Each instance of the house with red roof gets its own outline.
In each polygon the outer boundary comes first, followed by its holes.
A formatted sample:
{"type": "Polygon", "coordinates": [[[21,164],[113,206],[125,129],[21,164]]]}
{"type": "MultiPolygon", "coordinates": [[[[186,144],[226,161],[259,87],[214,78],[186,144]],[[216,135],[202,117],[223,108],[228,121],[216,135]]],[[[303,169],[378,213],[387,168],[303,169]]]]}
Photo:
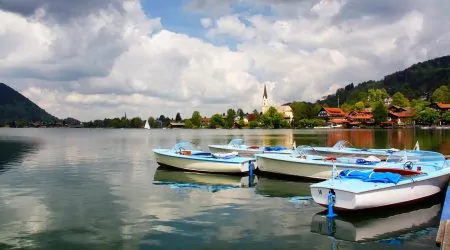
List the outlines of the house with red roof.
{"type": "Polygon", "coordinates": [[[450,104],[442,103],[432,103],[428,106],[431,108],[435,110],[440,112],[441,114],[445,112],[450,111],[450,104]]]}
{"type": "Polygon", "coordinates": [[[391,106],[387,109],[388,113],[388,122],[398,125],[402,126],[404,125],[413,124],[413,120],[415,113],[414,109],[409,108],[405,108],[397,106],[391,106]]]}
{"type": "Polygon", "coordinates": [[[345,119],[346,114],[343,110],[339,108],[323,107],[322,107],[318,114],[318,118],[328,121],[335,119],[345,119]]]}

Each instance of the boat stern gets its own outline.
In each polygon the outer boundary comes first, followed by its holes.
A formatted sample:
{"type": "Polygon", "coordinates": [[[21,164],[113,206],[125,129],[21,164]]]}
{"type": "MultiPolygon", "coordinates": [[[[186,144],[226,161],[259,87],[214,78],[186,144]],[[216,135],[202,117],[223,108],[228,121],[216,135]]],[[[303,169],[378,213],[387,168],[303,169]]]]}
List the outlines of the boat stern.
{"type": "Polygon", "coordinates": [[[328,196],[330,192],[334,195],[333,203],[334,203],[333,207],[337,210],[350,210],[357,209],[356,198],[356,193],[341,190],[336,188],[331,182],[332,180],[322,182],[313,184],[310,187],[311,195],[314,201],[318,204],[322,206],[328,206],[328,196]]]}
{"type": "Polygon", "coordinates": [[[240,167],[241,172],[245,173],[246,172],[252,173],[253,175],[253,170],[254,172],[257,168],[256,161],[252,159],[247,161],[241,162],[240,167]]]}

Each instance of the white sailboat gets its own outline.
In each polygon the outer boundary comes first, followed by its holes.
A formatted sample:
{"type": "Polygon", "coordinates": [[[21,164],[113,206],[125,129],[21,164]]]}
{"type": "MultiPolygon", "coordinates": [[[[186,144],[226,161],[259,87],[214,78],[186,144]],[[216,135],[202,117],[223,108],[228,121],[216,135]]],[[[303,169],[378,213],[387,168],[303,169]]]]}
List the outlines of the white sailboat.
{"type": "Polygon", "coordinates": [[[151,129],[149,123],[147,119],[144,127],[144,129],[149,129],[147,130],[151,129]]]}

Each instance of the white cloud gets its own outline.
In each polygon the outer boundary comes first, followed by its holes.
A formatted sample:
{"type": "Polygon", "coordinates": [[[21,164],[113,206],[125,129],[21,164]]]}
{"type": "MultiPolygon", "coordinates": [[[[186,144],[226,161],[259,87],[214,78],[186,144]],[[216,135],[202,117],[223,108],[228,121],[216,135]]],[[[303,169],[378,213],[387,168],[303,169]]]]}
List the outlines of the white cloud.
{"type": "Polygon", "coordinates": [[[209,18],[202,18],[201,21],[202,26],[205,28],[209,28],[212,24],[212,20],[209,18]]]}
{"type": "MultiPolygon", "coordinates": [[[[450,5],[444,1],[436,0],[425,5],[419,1],[402,1],[404,9],[388,2],[358,1],[354,0],[288,1],[267,0],[255,2],[251,0],[223,1],[210,16],[202,16],[199,20],[209,41],[165,29],[161,23],[164,17],[148,18],[138,1],[124,1],[113,0],[86,7],[81,11],[74,11],[56,1],[49,5],[36,5],[18,10],[13,4],[6,10],[0,10],[0,72],[4,82],[16,88],[51,113],[59,117],[73,116],[82,120],[115,116],[121,116],[125,111],[130,116],[138,115],[142,117],[165,115],[171,117],[180,111],[183,117],[189,117],[195,109],[206,115],[225,112],[227,108],[242,108],[248,112],[260,108],[263,83],[270,84],[270,101],[281,103],[297,100],[314,101],[351,82],[357,83],[365,80],[376,79],[417,62],[450,53],[450,32],[447,28],[450,20],[442,11],[450,5]],[[55,10],[61,9],[69,16],[65,18],[55,10]],[[271,11],[260,9],[267,5],[271,11]]],[[[212,2],[208,1],[192,1],[187,8],[199,10],[212,2]]]]}

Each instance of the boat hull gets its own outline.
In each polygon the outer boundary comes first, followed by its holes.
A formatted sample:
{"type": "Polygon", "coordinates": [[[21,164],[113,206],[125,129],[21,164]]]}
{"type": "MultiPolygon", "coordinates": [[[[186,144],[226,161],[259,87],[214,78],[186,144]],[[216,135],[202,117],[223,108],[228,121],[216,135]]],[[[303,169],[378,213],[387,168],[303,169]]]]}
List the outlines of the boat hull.
{"type": "MultiPolygon", "coordinates": [[[[395,185],[391,185],[385,188],[371,190],[359,193],[346,190],[340,190],[329,185],[325,186],[311,185],[311,195],[316,203],[323,206],[327,206],[328,202],[328,193],[332,188],[335,193],[335,203],[333,207],[338,210],[359,210],[377,208],[403,204],[406,203],[425,199],[429,197],[437,194],[442,191],[448,183],[450,175],[448,172],[445,174],[429,178],[395,185]]],[[[337,179],[333,181],[339,184],[340,180],[337,179]]]]}
{"type": "Polygon", "coordinates": [[[185,170],[201,172],[216,173],[230,173],[235,174],[248,172],[251,159],[243,159],[239,161],[229,161],[225,159],[222,160],[218,159],[202,159],[192,158],[191,156],[179,155],[161,150],[154,150],[155,157],[158,164],[172,167],[185,170]]]}
{"type": "MultiPolygon", "coordinates": [[[[263,173],[280,175],[303,178],[314,179],[319,180],[323,180],[331,178],[332,174],[332,170],[333,164],[331,161],[317,161],[313,162],[306,160],[298,158],[294,158],[280,157],[273,155],[266,154],[268,155],[256,155],[256,165],[259,171],[263,173]]],[[[344,169],[353,169],[357,170],[368,169],[372,169],[374,166],[352,166],[348,164],[344,164],[336,163],[337,172],[338,172],[344,169]]]]}

